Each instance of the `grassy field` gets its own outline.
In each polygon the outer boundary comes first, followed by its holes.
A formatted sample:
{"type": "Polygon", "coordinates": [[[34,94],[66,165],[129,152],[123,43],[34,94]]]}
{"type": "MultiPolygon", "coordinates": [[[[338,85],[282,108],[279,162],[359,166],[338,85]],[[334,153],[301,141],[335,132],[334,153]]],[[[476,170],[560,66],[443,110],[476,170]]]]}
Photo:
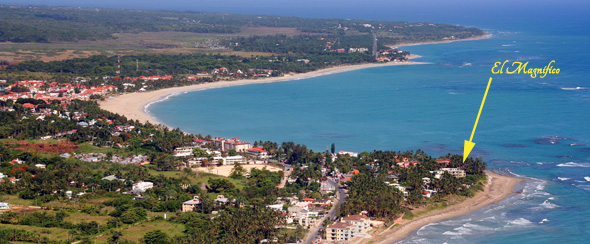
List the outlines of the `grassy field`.
{"type": "Polygon", "coordinates": [[[50,43],[22,43],[0,42],[0,60],[6,60],[10,62],[19,62],[27,60],[56,61],[77,58],[83,58],[95,55],[128,55],[148,53],[177,54],[204,53],[217,53],[229,55],[235,55],[247,57],[254,56],[269,56],[273,54],[269,53],[257,52],[236,52],[226,49],[216,49],[196,48],[194,44],[207,39],[220,39],[241,36],[264,35],[270,35],[283,34],[289,36],[304,34],[295,28],[250,27],[245,27],[240,33],[228,34],[201,33],[179,32],[156,32],[132,33],[118,33],[113,35],[113,39],[94,41],[62,42],[50,43]]]}
{"type": "Polygon", "coordinates": [[[66,217],[66,221],[74,224],[78,224],[84,222],[88,223],[89,222],[95,221],[96,222],[100,225],[105,225],[108,223],[109,219],[114,218],[110,216],[103,216],[86,214],[86,213],[77,212],[75,213],[68,213],[68,217],[66,217]]]}
{"type": "Polygon", "coordinates": [[[17,195],[6,195],[0,194],[0,202],[5,202],[11,204],[9,205],[14,205],[31,206],[35,204],[35,200],[27,200],[19,198],[17,195]]]}
{"type": "MultiPolygon", "coordinates": [[[[167,234],[170,238],[176,235],[181,235],[184,230],[184,225],[163,220],[157,220],[159,221],[147,222],[141,223],[123,227],[118,230],[122,233],[121,240],[127,240],[137,242],[139,242],[147,232],[155,230],[160,230],[167,234]]],[[[106,243],[107,241],[113,234],[105,233],[96,239],[97,243],[106,243]]]]}
{"type": "Polygon", "coordinates": [[[82,144],[78,144],[78,149],[74,152],[77,153],[105,153],[105,154],[110,152],[114,154],[117,153],[117,150],[112,148],[98,147],[93,145],[89,143],[80,143],[82,144]]]}
{"type": "Polygon", "coordinates": [[[48,228],[31,226],[21,225],[0,224],[0,228],[2,228],[7,227],[5,228],[24,230],[40,234],[41,238],[46,237],[50,240],[55,241],[67,241],[69,237],[70,238],[71,238],[71,234],[69,234],[69,230],[60,228],[48,228]]]}
{"type": "MultiPolygon", "coordinates": [[[[194,172],[188,176],[190,184],[195,185],[201,186],[203,183],[207,183],[208,180],[212,178],[222,178],[227,179],[233,183],[238,189],[242,189],[245,185],[245,181],[243,180],[220,176],[208,173],[200,172],[194,172]]],[[[179,171],[156,171],[151,168],[148,172],[152,175],[162,175],[167,177],[176,178],[182,178],[186,176],[185,172],[179,171]]]]}

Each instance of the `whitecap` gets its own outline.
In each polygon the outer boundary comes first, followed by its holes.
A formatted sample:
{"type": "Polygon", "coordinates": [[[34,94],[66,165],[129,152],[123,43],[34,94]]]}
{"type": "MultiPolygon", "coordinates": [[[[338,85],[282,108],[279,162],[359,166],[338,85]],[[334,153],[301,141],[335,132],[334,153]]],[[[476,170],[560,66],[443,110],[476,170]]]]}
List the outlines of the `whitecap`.
{"type": "Polygon", "coordinates": [[[543,220],[538,223],[540,224],[544,224],[542,223],[547,222],[550,220],[546,219],[543,219],[543,220]]]}
{"type": "Polygon", "coordinates": [[[545,200],[544,202],[539,205],[545,208],[551,209],[559,207],[560,206],[549,202],[549,200],[545,200]]]}
{"type": "Polygon", "coordinates": [[[588,176],[587,176],[583,178],[587,181],[590,181],[590,177],[588,176]]]}
{"type": "Polygon", "coordinates": [[[476,230],[482,231],[491,230],[491,228],[484,226],[471,223],[467,223],[463,225],[464,227],[476,230]]]}
{"type": "Polygon", "coordinates": [[[584,190],[589,191],[590,191],[590,185],[576,185],[576,187],[577,187],[584,190]]]}
{"type": "Polygon", "coordinates": [[[457,236],[468,235],[472,233],[471,229],[467,228],[461,226],[461,227],[454,228],[454,231],[447,231],[442,234],[444,235],[457,236]]]}
{"type": "Polygon", "coordinates": [[[586,167],[584,168],[590,167],[590,164],[588,163],[578,163],[572,162],[569,162],[565,163],[556,165],[559,167],[586,167]]]}
{"type": "Polygon", "coordinates": [[[553,197],[549,197],[551,198],[548,198],[548,200],[555,200],[557,198],[553,197]]]}
{"type": "Polygon", "coordinates": [[[531,225],[532,223],[532,222],[524,218],[520,218],[513,220],[508,223],[507,225],[515,225],[522,226],[531,225]]]}
{"type": "Polygon", "coordinates": [[[573,88],[563,87],[560,89],[565,90],[584,90],[589,88],[583,87],[575,87],[573,88]]]}
{"type": "Polygon", "coordinates": [[[444,235],[457,236],[462,235],[461,233],[450,231],[446,231],[442,234],[444,235]]]}
{"type": "Polygon", "coordinates": [[[558,177],[559,180],[563,181],[570,180],[570,178],[564,177],[558,177]]]}
{"type": "Polygon", "coordinates": [[[514,45],[506,44],[501,45],[504,47],[509,47],[514,45]]]}

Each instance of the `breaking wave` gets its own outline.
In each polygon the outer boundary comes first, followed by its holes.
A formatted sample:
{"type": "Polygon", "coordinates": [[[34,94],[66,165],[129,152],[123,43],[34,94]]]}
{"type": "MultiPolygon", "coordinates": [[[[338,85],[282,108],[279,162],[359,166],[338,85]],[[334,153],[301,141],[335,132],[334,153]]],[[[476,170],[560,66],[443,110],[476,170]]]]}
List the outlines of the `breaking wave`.
{"type": "Polygon", "coordinates": [[[580,163],[570,162],[566,162],[568,163],[564,163],[556,165],[556,166],[561,167],[582,167],[586,168],[590,167],[590,163],[580,163]]]}

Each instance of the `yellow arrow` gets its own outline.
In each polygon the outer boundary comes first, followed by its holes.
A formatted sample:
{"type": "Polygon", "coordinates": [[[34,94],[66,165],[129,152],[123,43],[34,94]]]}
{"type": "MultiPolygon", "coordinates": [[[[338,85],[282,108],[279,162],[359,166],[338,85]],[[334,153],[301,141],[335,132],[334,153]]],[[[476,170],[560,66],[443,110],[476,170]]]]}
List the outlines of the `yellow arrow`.
{"type": "Polygon", "coordinates": [[[466,159],[476,144],[472,142],[475,131],[482,111],[487,95],[490,86],[492,81],[492,78],[490,77],[486,90],[484,94],[483,98],[477,117],[472,131],[471,136],[469,141],[465,140],[464,144],[464,148],[463,161],[465,163],[466,159]]]}

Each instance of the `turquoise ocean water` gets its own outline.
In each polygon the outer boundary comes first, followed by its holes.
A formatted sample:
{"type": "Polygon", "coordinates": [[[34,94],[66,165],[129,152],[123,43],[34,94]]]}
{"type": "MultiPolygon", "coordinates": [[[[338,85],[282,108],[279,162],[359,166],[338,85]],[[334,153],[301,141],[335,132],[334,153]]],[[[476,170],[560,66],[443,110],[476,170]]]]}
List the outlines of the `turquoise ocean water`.
{"type": "Polygon", "coordinates": [[[356,151],[422,149],[431,154],[462,153],[463,141],[469,138],[489,77],[493,80],[473,141],[477,143],[472,155],[483,157],[490,167],[518,175],[527,180],[517,187],[523,191],[498,203],[467,215],[425,226],[405,243],[587,243],[590,236],[590,90],[590,36],[587,19],[561,19],[558,23],[543,19],[531,20],[525,17],[508,27],[507,20],[492,23],[481,20],[475,23],[493,35],[489,39],[407,47],[401,48],[424,57],[416,60],[432,63],[425,65],[378,67],[286,82],[223,88],[178,94],[151,105],[146,109],[164,124],[190,132],[223,137],[238,137],[245,141],[268,140],[279,142],[288,141],[305,144],[320,152],[335,142],[337,150],[356,151]],[[554,66],[561,69],[560,74],[534,79],[524,75],[493,75],[490,70],[494,62],[506,60],[528,62],[530,67],[542,67],[555,60],[554,66]]]}

